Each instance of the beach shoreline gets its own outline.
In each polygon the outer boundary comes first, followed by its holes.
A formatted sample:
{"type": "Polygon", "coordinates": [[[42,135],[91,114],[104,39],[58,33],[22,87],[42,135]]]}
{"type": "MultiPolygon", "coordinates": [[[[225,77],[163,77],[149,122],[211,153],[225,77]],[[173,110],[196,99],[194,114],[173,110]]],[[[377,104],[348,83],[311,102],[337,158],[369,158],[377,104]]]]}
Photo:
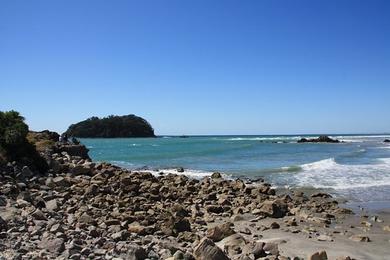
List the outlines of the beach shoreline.
{"type": "MultiPolygon", "coordinates": [[[[387,213],[365,213],[352,215],[350,210],[342,208],[337,201],[328,194],[317,190],[305,195],[301,190],[291,190],[287,193],[274,188],[266,182],[249,183],[239,180],[226,180],[218,173],[198,180],[175,174],[155,175],[142,171],[132,171],[105,163],[95,163],[84,153],[85,146],[59,145],[45,155],[50,165],[49,175],[43,176],[20,176],[17,165],[2,170],[2,204],[0,210],[3,231],[1,237],[2,256],[6,258],[17,258],[24,254],[30,257],[82,259],[86,258],[109,259],[116,257],[120,259],[173,259],[179,255],[187,255],[188,259],[208,259],[209,249],[228,259],[273,259],[286,259],[296,257],[315,259],[315,254],[325,249],[330,259],[349,256],[355,259],[380,259],[389,254],[388,227],[390,220],[387,213]]],[[[24,166],[22,172],[29,172],[24,166]]]]}

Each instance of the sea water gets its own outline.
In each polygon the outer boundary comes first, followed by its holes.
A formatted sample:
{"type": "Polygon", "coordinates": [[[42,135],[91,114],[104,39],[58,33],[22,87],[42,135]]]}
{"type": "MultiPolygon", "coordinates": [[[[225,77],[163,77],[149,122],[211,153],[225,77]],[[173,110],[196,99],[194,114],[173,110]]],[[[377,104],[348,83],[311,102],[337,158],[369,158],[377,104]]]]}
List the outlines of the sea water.
{"type": "Polygon", "coordinates": [[[301,137],[309,138],[318,136],[280,135],[268,136],[191,136],[186,138],[167,136],[155,138],[80,139],[90,150],[90,156],[97,161],[105,161],[127,168],[149,170],[156,174],[159,172],[184,174],[194,178],[200,178],[210,175],[217,170],[227,178],[264,179],[276,186],[285,187],[322,188],[330,192],[357,201],[371,201],[386,202],[390,207],[390,144],[382,142],[390,135],[335,135],[330,137],[338,139],[343,143],[296,143],[301,137]],[[184,167],[185,173],[179,173],[175,170],[179,167],[184,167]]]}

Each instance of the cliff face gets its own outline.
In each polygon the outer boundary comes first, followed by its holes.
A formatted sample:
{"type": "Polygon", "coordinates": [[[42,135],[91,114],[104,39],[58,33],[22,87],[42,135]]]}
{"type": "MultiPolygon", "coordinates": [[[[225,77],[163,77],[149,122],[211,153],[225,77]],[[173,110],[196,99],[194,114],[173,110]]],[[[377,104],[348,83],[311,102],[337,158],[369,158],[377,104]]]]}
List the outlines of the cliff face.
{"type": "Polygon", "coordinates": [[[103,118],[93,117],[83,121],[71,125],[66,132],[70,136],[85,138],[87,137],[100,138],[134,137],[155,137],[154,130],[150,124],[144,119],[140,117],[133,115],[128,115],[124,116],[111,116],[103,118]]]}

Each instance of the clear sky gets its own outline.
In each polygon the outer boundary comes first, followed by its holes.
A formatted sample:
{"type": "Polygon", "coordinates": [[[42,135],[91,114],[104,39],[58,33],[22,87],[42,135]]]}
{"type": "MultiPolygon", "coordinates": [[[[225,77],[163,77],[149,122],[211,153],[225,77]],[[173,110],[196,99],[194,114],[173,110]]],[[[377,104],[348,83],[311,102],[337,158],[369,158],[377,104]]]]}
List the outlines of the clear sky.
{"type": "Polygon", "coordinates": [[[33,130],[51,129],[62,132],[71,124],[92,116],[135,114],[146,118],[154,127],[157,134],[261,134],[284,133],[339,133],[390,132],[390,0],[360,0],[285,1],[277,0],[236,1],[226,0],[170,0],[108,1],[104,0],[76,1],[32,1],[0,0],[0,110],[16,110],[22,113],[33,130]]]}

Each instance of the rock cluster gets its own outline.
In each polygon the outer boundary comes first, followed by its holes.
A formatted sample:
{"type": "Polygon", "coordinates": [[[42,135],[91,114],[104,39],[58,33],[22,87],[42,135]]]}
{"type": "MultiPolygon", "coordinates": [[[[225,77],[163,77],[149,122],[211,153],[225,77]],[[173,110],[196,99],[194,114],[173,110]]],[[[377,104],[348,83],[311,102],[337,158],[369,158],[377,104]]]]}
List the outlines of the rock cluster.
{"type": "MultiPolygon", "coordinates": [[[[21,167],[11,163],[1,169],[0,208],[0,256],[15,259],[30,258],[49,259],[53,258],[68,259],[204,259],[212,260],[237,259],[289,259],[281,256],[277,244],[258,242],[248,229],[236,230],[234,222],[245,216],[251,216],[253,222],[260,222],[266,218],[280,218],[291,216],[287,222],[289,226],[296,226],[295,216],[325,225],[329,225],[338,213],[345,213],[329,195],[324,193],[314,194],[310,197],[298,192],[290,194],[279,194],[267,183],[248,184],[241,180],[226,180],[216,173],[212,178],[192,179],[182,175],[171,174],[155,176],[148,172],[133,172],[105,163],[94,163],[89,159],[85,146],[58,145],[44,155],[51,168],[46,175],[37,175],[27,167],[21,167]],[[219,223],[220,219],[229,220],[219,223]]],[[[279,228],[278,224],[273,223],[270,228],[279,228]]]]}
{"type": "Polygon", "coordinates": [[[327,136],[320,136],[317,138],[308,139],[306,138],[302,138],[296,142],[301,143],[305,143],[309,142],[314,143],[339,143],[340,141],[336,139],[333,139],[327,136]]]}

